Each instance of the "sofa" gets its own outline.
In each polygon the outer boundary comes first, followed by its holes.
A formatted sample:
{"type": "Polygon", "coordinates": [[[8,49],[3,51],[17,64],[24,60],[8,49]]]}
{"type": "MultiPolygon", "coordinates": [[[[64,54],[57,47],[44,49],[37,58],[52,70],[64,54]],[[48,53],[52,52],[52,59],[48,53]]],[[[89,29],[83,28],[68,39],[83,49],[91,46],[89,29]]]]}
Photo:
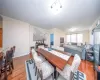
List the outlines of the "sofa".
{"type": "Polygon", "coordinates": [[[78,46],[77,47],[77,43],[71,43],[70,45],[68,44],[64,45],[64,51],[67,52],[71,53],[74,57],[75,54],[78,54],[81,58],[81,59],[85,60],[86,53],[86,49],[84,45],[78,46]]]}

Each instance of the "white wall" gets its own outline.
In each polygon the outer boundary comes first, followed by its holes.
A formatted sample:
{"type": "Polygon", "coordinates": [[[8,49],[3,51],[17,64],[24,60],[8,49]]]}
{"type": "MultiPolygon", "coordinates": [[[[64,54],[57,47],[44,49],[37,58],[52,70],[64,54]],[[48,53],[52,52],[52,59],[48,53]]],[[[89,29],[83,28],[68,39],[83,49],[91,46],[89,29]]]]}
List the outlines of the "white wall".
{"type": "Polygon", "coordinates": [[[17,57],[29,54],[30,50],[30,47],[35,45],[35,41],[33,41],[33,33],[36,32],[35,29],[39,29],[41,32],[46,33],[48,33],[46,35],[46,39],[45,43],[48,44],[49,44],[49,38],[48,34],[49,36],[49,31],[45,29],[40,28],[35,26],[33,26],[27,23],[17,20],[4,16],[3,17],[3,48],[5,49],[9,47],[11,47],[15,45],[16,47],[16,51],[14,57],[17,57]]]}
{"type": "MultiPolygon", "coordinates": [[[[56,28],[52,28],[54,29],[49,30],[49,40],[50,40],[50,34],[54,34],[54,46],[60,46],[60,37],[64,37],[64,42],[65,40],[65,32],[59,29],[56,28]]],[[[50,44],[49,43],[49,45],[50,45],[50,44]]],[[[50,41],[49,41],[49,42],[50,42],[50,41]]]]}
{"type": "Polygon", "coordinates": [[[14,57],[17,57],[22,56],[28,54],[30,50],[29,47],[29,24],[24,22],[22,22],[18,20],[13,19],[3,16],[3,47],[4,49],[8,47],[14,46],[15,44],[16,48],[16,51],[14,55],[14,57]]]}
{"type": "Polygon", "coordinates": [[[49,35],[48,37],[49,33],[48,30],[44,29],[34,26],[30,25],[30,30],[29,28],[30,35],[29,36],[30,38],[29,39],[30,41],[29,42],[30,46],[35,46],[35,42],[37,41],[33,41],[33,37],[34,39],[33,34],[35,34],[37,28],[41,33],[41,34],[45,34],[46,32],[46,39],[45,43],[48,44],[49,44],[49,35]]]}

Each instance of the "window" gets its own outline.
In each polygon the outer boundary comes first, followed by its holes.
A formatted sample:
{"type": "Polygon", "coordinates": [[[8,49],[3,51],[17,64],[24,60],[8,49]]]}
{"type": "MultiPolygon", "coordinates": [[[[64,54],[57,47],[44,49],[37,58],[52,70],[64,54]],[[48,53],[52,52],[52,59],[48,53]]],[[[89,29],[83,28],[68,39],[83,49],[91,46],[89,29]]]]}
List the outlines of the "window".
{"type": "Polygon", "coordinates": [[[71,42],[77,43],[75,42],[77,42],[76,39],[76,34],[72,34],[71,37],[71,42]]]}
{"type": "Polygon", "coordinates": [[[67,38],[67,42],[71,42],[70,39],[70,35],[67,35],[66,40],[67,38]]]}
{"type": "Polygon", "coordinates": [[[66,39],[68,43],[71,42],[78,43],[82,43],[83,41],[83,34],[72,34],[70,35],[66,35],[66,39]]]}
{"type": "Polygon", "coordinates": [[[77,43],[82,43],[83,41],[83,35],[81,34],[77,34],[77,43]]]}

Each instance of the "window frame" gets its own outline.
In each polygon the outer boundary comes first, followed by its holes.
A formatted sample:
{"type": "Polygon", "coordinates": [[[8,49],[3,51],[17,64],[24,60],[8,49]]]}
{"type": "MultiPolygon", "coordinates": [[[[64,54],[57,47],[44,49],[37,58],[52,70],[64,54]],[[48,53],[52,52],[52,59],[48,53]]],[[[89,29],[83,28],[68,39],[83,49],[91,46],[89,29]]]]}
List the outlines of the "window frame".
{"type": "Polygon", "coordinates": [[[81,33],[75,33],[71,34],[67,34],[66,37],[66,42],[68,43],[83,43],[83,34],[81,33]],[[74,34],[76,35],[76,41],[74,42],[71,40],[71,35],[75,35],[74,34]],[[78,38],[78,34],[81,34],[82,36],[82,41],[78,42],[79,41],[78,38]],[[68,38],[67,36],[70,36],[70,40],[68,41],[67,37],[68,38]]]}

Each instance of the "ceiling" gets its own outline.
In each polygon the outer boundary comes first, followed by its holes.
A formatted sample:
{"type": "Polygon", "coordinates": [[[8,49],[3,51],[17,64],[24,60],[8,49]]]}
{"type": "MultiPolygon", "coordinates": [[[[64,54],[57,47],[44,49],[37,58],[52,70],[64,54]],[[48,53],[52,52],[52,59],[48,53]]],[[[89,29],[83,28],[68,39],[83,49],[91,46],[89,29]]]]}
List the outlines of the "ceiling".
{"type": "Polygon", "coordinates": [[[78,27],[85,28],[90,27],[95,20],[100,16],[100,0],[60,0],[61,4],[62,4],[62,8],[60,12],[59,13],[55,15],[52,11],[51,7],[52,3],[56,0],[0,0],[0,14],[16,19],[29,23],[29,24],[43,28],[49,29],[52,28],[56,28],[65,29],[71,27],[76,27],[80,28],[78,27]]]}

